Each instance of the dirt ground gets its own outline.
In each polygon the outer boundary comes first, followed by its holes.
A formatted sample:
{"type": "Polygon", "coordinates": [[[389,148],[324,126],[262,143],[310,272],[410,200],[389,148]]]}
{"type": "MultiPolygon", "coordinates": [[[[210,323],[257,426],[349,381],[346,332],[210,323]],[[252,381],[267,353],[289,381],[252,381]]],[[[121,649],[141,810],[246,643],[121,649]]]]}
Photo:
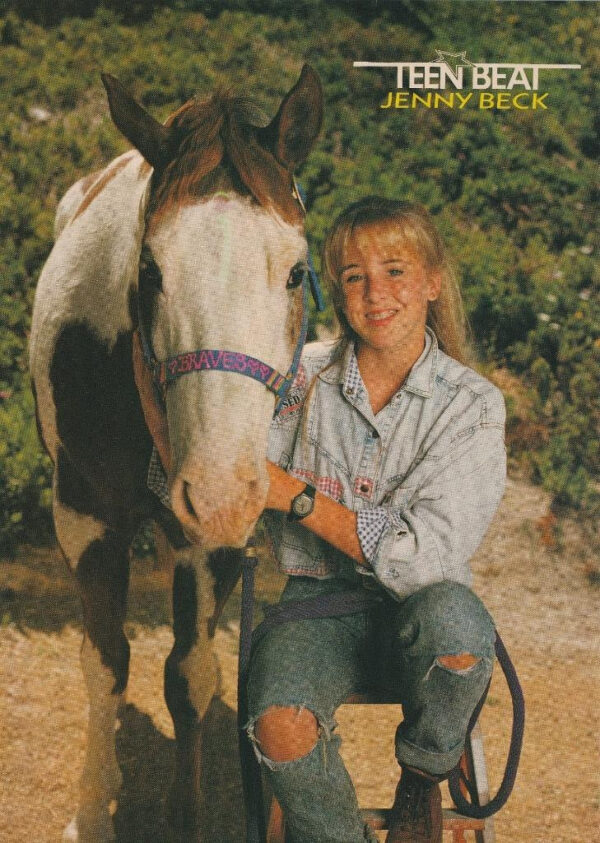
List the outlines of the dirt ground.
{"type": "MultiPolygon", "coordinates": [[[[476,589],[494,616],[521,678],[527,705],[526,732],[521,766],[512,798],[495,820],[497,842],[575,843],[599,839],[598,712],[599,667],[598,605],[600,593],[585,543],[573,524],[561,523],[557,532],[548,516],[548,500],[540,490],[512,480],[491,531],[473,563],[476,589]]],[[[83,759],[87,701],[78,658],[81,636],[78,601],[58,552],[24,550],[15,561],[0,563],[0,839],[4,843],[50,843],[59,839],[74,810],[83,759]]],[[[163,663],[171,645],[167,573],[153,570],[151,559],[134,565],[127,631],[133,651],[128,698],[117,733],[118,757],[125,780],[114,819],[120,843],[166,843],[169,839],[162,813],[173,765],[174,747],[172,725],[161,694],[163,663]]],[[[216,635],[216,651],[222,675],[222,695],[212,703],[205,750],[205,780],[211,814],[207,822],[207,842],[232,843],[243,839],[241,793],[237,762],[235,699],[239,596],[236,592],[228,604],[216,635]]],[[[399,773],[393,755],[393,734],[400,710],[396,707],[352,706],[341,709],[339,716],[345,756],[363,806],[389,805],[399,773]]],[[[482,715],[488,769],[493,791],[498,786],[508,745],[511,703],[498,669],[482,715]]],[[[283,581],[270,565],[262,563],[259,601],[272,602],[283,581]]]]}

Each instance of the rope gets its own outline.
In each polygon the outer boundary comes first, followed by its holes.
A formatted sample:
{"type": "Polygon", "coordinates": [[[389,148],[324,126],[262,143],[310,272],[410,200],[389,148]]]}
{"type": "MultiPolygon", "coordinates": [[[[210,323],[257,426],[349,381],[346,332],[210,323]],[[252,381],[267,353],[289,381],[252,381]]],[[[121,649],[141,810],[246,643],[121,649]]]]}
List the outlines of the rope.
{"type": "Polygon", "coordinates": [[[284,623],[302,620],[332,617],[354,614],[371,609],[377,604],[382,602],[382,598],[375,594],[371,594],[360,589],[329,594],[319,595],[301,600],[290,601],[265,608],[265,618],[254,631],[252,638],[252,646],[256,646],[266,633],[276,626],[284,623]]]}
{"type": "MultiPolygon", "coordinates": [[[[450,793],[458,811],[463,815],[479,819],[484,819],[496,813],[507,801],[512,791],[516,777],[523,739],[525,716],[525,709],[523,693],[514,667],[500,636],[496,631],[495,652],[507,681],[511,696],[513,715],[513,723],[508,755],[503,778],[495,797],[484,805],[479,805],[477,796],[470,784],[466,783],[472,799],[471,804],[466,800],[460,788],[461,772],[459,767],[455,768],[448,777],[450,793]]],[[[489,684],[472,716],[468,728],[469,735],[476,722],[489,689],[489,684]]]]}

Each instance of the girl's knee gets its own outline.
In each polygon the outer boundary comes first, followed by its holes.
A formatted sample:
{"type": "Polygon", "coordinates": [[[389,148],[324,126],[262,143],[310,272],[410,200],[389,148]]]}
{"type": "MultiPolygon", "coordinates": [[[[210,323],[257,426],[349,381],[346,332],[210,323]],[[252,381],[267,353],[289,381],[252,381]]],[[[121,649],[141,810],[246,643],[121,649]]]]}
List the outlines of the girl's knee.
{"type": "Polygon", "coordinates": [[[298,759],[310,753],[315,746],[319,736],[319,728],[317,718],[308,708],[297,706],[271,706],[262,715],[258,717],[254,725],[254,738],[261,753],[271,761],[284,762],[298,759]]]}
{"type": "Polygon", "coordinates": [[[452,670],[462,671],[473,667],[480,658],[493,658],[494,652],[495,630],[493,621],[479,597],[467,587],[457,582],[443,581],[427,587],[415,593],[400,605],[396,629],[396,640],[401,649],[416,655],[418,651],[440,657],[444,666],[452,670]]]}
{"type": "Polygon", "coordinates": [[[479,658],[470,653],[464,652],[459,654],[453,655],[438,656],[438,661],[447,669],[459,672],[467,671],[472,668],[478,663],[479,658]]]}

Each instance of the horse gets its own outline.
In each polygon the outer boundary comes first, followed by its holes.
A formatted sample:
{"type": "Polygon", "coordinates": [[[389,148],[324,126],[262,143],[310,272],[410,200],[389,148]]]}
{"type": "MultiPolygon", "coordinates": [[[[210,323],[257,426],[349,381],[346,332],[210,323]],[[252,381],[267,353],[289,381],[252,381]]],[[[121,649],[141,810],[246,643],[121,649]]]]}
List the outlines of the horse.
{"type": "Polygon", "coordinates": [[[57,206],[55,243],[41,274],[35,296],[30,341],[30,366],[40,435],[53,463],[53,516],[58,542],[74,575],[82,601],[84,632],[80,658],[90,702],[86,753],[76,813],[64,832],[64,841],[102,843],[115,839],[110,809],[122,782],[115,749],[115,722],[128,680],[129,646],[124,632],[131,543],[142,521],[152,518],[162,526],[176,554],[173,584],[174,643],[165,665],[165,696],[176,733],[176,771],[169,802],[169,823],[195,841],[203,839],[200,764],[202,722],[217,685],[211,643],[220,610],[239,576],[239,552],[224,549],[244,547],[264,506],[268,485],[265,456],[275,397],[260,381],[239,376],[240,366],[196,370],[174,381],[163,395],[171,456],[169,483],[172,513],[146,486],[153,444],[135,380],[132,356],[134,331],[143,327],[159,360],[174,360],[191,349],[225,350],[235,362],[249,360],[281,373],[288,371],[297,351],[303,314],[301,278],[309,258],[303,228],[304,209],[296,191],[293,171],[307,158],[322,123],[322,93],[318,75],[307,64],[269,123],[252,103],[221,90],[205,100],[191,99],[161,124],[148,113],[113,75],[101,74],[113,122],[134,148],[71,187],[57,206]]]}

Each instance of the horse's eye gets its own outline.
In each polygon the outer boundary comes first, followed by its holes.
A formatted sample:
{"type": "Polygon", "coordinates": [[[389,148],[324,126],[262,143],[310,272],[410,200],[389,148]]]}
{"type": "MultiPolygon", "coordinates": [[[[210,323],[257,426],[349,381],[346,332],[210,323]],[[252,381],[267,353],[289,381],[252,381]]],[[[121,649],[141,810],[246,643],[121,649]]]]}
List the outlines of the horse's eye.
{"type": "Polygon", "coordinates": [[[162,274],[149,248],[144,244],[140,257],[139,273],[140,275],[140,287],[144,287],[149,290],[162,291],[162,274]]]}
{"type": "Polygon", "coordinates": [[[303,263],[298,263],[292,268],[286,285],[287,289],[294,289],[301,285],[308,271],[307,266],[303,263]]]}

